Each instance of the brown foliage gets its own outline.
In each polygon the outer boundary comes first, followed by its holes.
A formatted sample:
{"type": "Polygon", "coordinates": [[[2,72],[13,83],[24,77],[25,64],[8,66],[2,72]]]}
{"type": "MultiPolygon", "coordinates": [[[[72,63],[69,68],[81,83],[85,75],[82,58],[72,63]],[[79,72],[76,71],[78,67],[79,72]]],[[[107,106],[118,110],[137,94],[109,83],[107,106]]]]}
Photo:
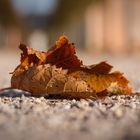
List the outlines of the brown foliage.
{"type": "Polygon", "coordinates": [[[124,77],[122,73],[116,72],[111,73],[112,66],[105,62],[100,62],[99,64],[88,66],[83,65],[82,61],[77,58],[75,50],[75,46],[73,43],[69,43],[67,37],[61,36],[58,40],[53,48],[46,52],[42,52],[36,51],[31,48],[29,48],[24,45],[20,45],[20,49],[22,50],[21,59],[21,64],[17,67],[13,73],[11,80],[11,87],[27,91],[32,93],[32,95],[54,94],[59,94],[65,97],[82,98],[91,98],[95,96],[99,96],[105,93],[108,94],[131,94],[131,90],[128,86],[129,81],[124,77]]]}

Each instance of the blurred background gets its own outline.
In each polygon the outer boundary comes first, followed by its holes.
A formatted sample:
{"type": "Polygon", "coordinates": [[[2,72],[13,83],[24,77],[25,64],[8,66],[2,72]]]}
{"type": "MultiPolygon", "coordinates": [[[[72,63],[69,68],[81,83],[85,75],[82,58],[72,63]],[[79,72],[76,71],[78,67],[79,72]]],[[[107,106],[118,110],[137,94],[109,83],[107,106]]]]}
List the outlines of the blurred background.
{"type": "Polygon", "coordinates": [[[29,46],[35,49],[45,51],[50,47],[54,45],[55,41],[63,34],[69,37],[70,41],[76,44],[77,48],[78,56],[83,60],[85,64],[91,64],[96,63],[103,60],[107,60],[117,69],[124,72],[132,82],[132,83],[138,90],[140,86],[140,79],[137,78],[139,74],[140,68],[139,64],[140,60],[139,53],[140,55],[140,0],[0,0],[0,75],[1,79],[0,82],[0,86],[10,85],[10,75],[8,73],[12,71],[19,64],[20,54],[18,48],[19,42],[25,43],[29,46]]]}
{"type": "Polygon", "coordinates": [[[44,50],[52,46],[58,37],[63,34],[68,36],[72,42],[76,43],[79,48],[91,53],[106,53],[118,55],[123,54],[138,54],[140,51],[140,0],[75,0],[77,1],[71,0],[0,0],[0,48],[7,48],[13,50],[17,48],[19,42],[24,42],[35,49],[44,50]]]}

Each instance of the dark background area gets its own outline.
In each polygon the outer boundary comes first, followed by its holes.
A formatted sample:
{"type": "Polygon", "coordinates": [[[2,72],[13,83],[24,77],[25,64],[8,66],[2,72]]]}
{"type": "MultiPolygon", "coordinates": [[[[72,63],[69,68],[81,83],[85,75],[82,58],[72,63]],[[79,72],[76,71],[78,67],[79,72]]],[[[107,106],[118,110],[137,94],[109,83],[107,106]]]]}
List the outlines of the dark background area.
{"type": "Polygon", "coordinates": [[[140,48],[140,15],[139,17],[140,9],[140,0],[114,0],[116,1],[108,0],[78,0],[74,1],[68,0],[29,0],[0,0],[0,48],[8,48],[12,50],[16,48],[20,42],[25,42],[30,46],[37,49],[44,50],[52,46],[58,37],[63,34],[68,36],[72,42],[76,43],[79,48],[91,53],[96,54],[100,53],[120,55],[125,54],[133,55],[139,54],[140,48]]]}

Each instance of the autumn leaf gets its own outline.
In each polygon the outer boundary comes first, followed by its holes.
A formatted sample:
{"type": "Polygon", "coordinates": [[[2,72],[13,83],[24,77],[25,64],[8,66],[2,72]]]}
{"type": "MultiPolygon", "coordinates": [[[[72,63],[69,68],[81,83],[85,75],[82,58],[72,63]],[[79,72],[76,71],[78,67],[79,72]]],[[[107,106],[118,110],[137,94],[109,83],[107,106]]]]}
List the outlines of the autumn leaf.
{"type": "Polygon", "coordinates": [[[74,54],[76,54],[75,50],[75,46],[74,43],[69,43],[67,37],[63,36],[62,35],[56,43],[54,47],[48,51],[47,51],[46,55],[47,53],[46,60],[46,64],[56,65],[57,67],[61,67],[65,69],[68,69],[76,67],[80,67],[82,65],[82,61],[80,61],[76,55],[74,54]]]}
{"type": "Polygon", "coordinates": [[[21,64],[17,67],[13,73],[11,80],[11,87],[14,88],[19,89],[30,92],[34,95],[54,94],[58,94],[64,97],[81,98],[91,98],[102,95],[104,93],[111,94],[109,95],[116,94],[131,94],[132,92],[130,87],[128,86],[129,82],[123,75],[121,72],[111,72],[112,66],[104,61],[94,65],[88,66],[83,65],[82,61],[80,61],[76,55],[75,46],[73,43],[69,43],[67,37],[61,36],[56,43],[51,49],[46,52],[40,52],[27,47],[24,44],[20,45],[20,49],[22,50],[21,59],[21,64]]]}
{"type": "Polygon", "coordinates": [[[33,63],[35,65],[37,65],[44,64],[46,59],[46,54],[43,52],[36,51],[31,48],[27,48],[26,45],[22,44],[20,44],[19,48],[21,49],[23,53],[21,53],[21,61],[20,59],[21,63],[20,66],[25,66],[23,67],[29,66],[33,63]]]}

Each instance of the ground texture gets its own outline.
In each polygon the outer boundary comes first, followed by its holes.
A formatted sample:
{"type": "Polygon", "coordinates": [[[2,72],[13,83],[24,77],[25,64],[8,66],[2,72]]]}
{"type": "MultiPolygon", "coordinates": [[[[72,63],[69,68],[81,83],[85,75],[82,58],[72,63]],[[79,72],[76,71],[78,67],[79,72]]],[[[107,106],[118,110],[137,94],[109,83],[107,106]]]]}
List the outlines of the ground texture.
{"type": "MultiPolygon", "coordinates": [[[[136,96],[118,96],[106,97],[105,99],[91,100],[84,100],[82,99],[78,101],[74,100],[58,99],[49,99],[46,97],[42,97],[38,98],[32,97],[27,93],[15,90],[8,90],[0,93],[0,139],[5,140],[25,140],[29,139],[38,140],[47,140],[51,139],[64,140],[68,139],[69,140],[93,140],[91,139],[100,140],[104,139],[111,140],[125,140],[129,140],[140,139],[140,97],[136,96]]],[[[83,59],[85,63],[90,64],[96,62],[98,62],[103,59],[107,60],[118,70],[123,71],[128,78],[132,81],[131,84],[135,91],[140,91],[140,65],[139,67],[140,58],[128,57],[122,57],[116,58],[108,57],[96,58],[96,59],[89,55],[82,55],[82,52],[80,55],[83,59]]],[[[0,53],[0,88],[10,86],[10,77],[9,72],[12,72],[14,68],[19,62],[18,55],[11,55],[11,53],[0,53]]]]}

